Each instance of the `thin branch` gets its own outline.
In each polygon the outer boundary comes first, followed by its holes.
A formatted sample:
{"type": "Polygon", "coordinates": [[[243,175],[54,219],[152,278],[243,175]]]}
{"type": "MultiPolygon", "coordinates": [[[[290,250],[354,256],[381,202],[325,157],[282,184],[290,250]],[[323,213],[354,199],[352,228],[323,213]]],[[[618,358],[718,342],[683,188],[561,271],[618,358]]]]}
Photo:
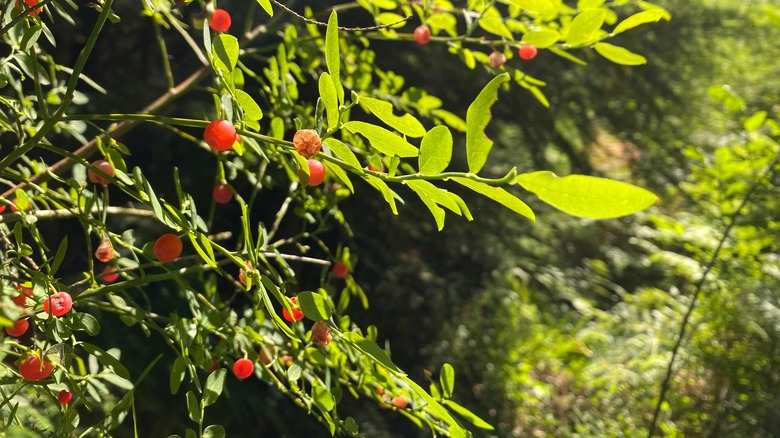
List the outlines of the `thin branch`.
{"type": "MultiPolygon", "coordinates": [[[[388,28],[404,23],[411,19],[414,15],[409,15],[391,24],[363,27],[345,27],[339,26],[338,29],[340,30],[353,32],[360,31],[370,31],[388,28]]],[[[327,23],[311,19],[304,16],[291,9],[277,0],[270,0],[276,5],[297,18],[307,23],[325,27],[327,27],[327,23]]]]}

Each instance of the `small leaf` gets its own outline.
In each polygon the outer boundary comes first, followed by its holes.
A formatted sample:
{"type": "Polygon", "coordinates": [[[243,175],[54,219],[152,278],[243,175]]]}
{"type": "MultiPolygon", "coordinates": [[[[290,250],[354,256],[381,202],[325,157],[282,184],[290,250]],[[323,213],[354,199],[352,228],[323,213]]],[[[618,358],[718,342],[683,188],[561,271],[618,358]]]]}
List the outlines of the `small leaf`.
{"type": "Polygon", "coordinates": [[[320,96],[325,107],[327,122],[327,126],[328,130],[334,129],[338,126],[339,116],[339,107],[336,89],[330,75],[326,72],[322,72],[319,79],[318,84],[320,96]]]}
{"type": "Polygon", "coordinates": [[[212,51],[216,57],[214,61],[215,67],[222,70],[229,76],[229,74],[236,66],[239,55],[239,46],[237,38],[228,34],[220,34],[212,43],[212,51]]]}
{"type": "Polygon", "coordinates": [[[226,437],[226,432],[223,426],[219,425],[210,425],[203,430],[202,438],[222,438],[226,437]]]}
{"type": "Polygon", "coordinates": [[[186,362],[182,356],[177,356],[173,363],[170,375],[169,382],[169,386],[171,394],[176,394],[178,391],[183,381],[185,374],[186,366],[186,362]]]}
{"type": "Polygon", "coordinates": [[[456,403],[451,400],[444,400],[443,404],[471,422],[475,426],[487,430],[494,430],[494,427],[464,407],[456,403]]]}
{"type": "Polygon", "coordinates": [[[605,9],[586,9],[577,15],[572,21],[569,26],[566,42],[572,46],[578,46],[592,41],[597,33],[601,29],[606,17],[605,9]]]}
{"type": "Polygon", "coordinates": [[[640,55],[632,52],[624,48],[607,43],[599,42],[593,46],[598,53],[605,58],[617,64],[628,65],[641,65],[647,63],[647,59],[640,55]]]}
{"type": "Polygon", "coordinates": [[[360,169],[361,165],[356,156],[349,147],[339,140],[334,138],[329,138],[324,140],[324,144],[339,158],[343,161],[351,166],[356,169],[360,169]]]}
{"type": "Polygon", "coordinates": [[[336,91],[339,104],[344,104],[344,90],[340,78],[340,55],[339,50],[338,19],[337,14],[334,9],[329,17],[326,33],[325,50],[327,68],[336,91]]]}
{"type": "Polygon", "coordinates": [[[396,199],[402,199],[390,189],[384,181],[376,177],[369,175],[364,175],[364,179],[371,185],[380,192],[385,200],[390,206],[392,212],[397,215],[398,212],[396,204],[396,199]]]}
{"type": "Polygon", "coordinates": [[[59,268],[66,254],[68,246],[68,237],[65,235],[58,247],[57,251],[53,260],[50,265],[50,274],[54,274],[59,268]]]}
{"type": "Polygon", "coordinates": [[[214,403],[222,393],[226,374],[226,370],[223,368],[219,368],[211,373],[207,378],[204,390],[203,401],[204,406],[208,406],[214,403]]]}
{"type": "Polygon", "coordinates": [[[331,310],[326,300],[319,294],[309,291],[305,291],[298,294],[298,301],[305,316],[314,321],[328,320],[331,315],[331,310]]]}
{"type": "Polygon", "coordinates": [[[743,122],[743,126],[745,130],[749,131],[753,131],[759,129],[764,123],[767,117],[768,113],[765,111],[758,111],[749,117],[743,122]]]}
{"type": "Polygon", "coordinates": [[[287,373],[288,379],[293,382],[298,380],[300,377],[302,372],[302,368],[298,365],[294,364],[288,369],[287,373]]]}
{"type": "Polygon", "coordinates": [[[73,317],[74,322],[73,326],[72,326],[74,330],[82,330],[87,332],[91,336],[97,335],[100,331],[100,325],[98,321],[95,317],[88,313],[80,312],[76,312],[73,317]]]}
{"type": "Polygon", "coordinates": [[[269,16],[273,17],[273,11],[272,6],[270,2],[270,0],[257,0],[259,4],[263,9],[269,16]]]}
{"type": "Polygon", "coordinates": [[[186,400],[189,418],[194,422],[199,423],[201,418],[201,411],[199,403],[196,396],[193,391],[188,391],[186,394],[186,400]]]}
{"type": "Polygon", "coordinates": [[[424,126],[412,115],[407,113],[402,116],[396,116],[393,112],[393,106],[390,102],[363,96],[359,97],[359,103],[362,107],[366,108],[373,114],[389,126],[403,134],[410,137],[423,137],[426,133],[424,126]]]}
{"type": "Polygon", "coordinates": [[[504,73],[492,79],[483,89],[469,107],[467,111],[466,122],[467,126],[466,137],[466,149],[469,172],[473,173],[477,173],[481,170],[485,163],[494,142],[485,135],[484,131],[492,116],[490,108],[497,99],[497,93],[499,86],[510,79],[509,73],[504,73]]]}
{"type": "Polygon", "coordinates": [[[323,161],[327,174],[334,178],[338,181],[343,184],[349,189],[351,193],[354,193],[354,187],[346,172],[338,165],[327,161],[323,161]]]}
{"type": "Polygon", "coordinates": [[[324,412],[328,412],[332,410],[335,406],[335,399],[332,394],[329,390],[323,387],[316,385],[312,386],[312,397],[316,405],[324,412]]]}
{"type": "Polygon", "coordinates": [[[663,8],[657,7],[637,13],[627,18],[617,25],[611,34],[616,35],[625,31],[647,23],[657,22],[663,19],[668,21],[672,16],[665,10],[663,8]]]}
{"type": "Polygon", "coordinates": [[[372,146],[380,152],[386,155],[397,155],[400,157],[415,157],[419,155],[419,150],[401,137],[384,128],[364,122],[356,121],[351,121],[344,124],[344,127],[353,133],[358,133],[367,138],[372,146]]]}
{"type": "Polygon", "coordinates": [[[659,199],[655,194],[639,187],[623,182],[596,177],[581,175],[571,175],[564,177],[559,177],[548,171],[539,171],[516,176],[515,181],[527,190],[534,193],[543,201],[562,211],[577,216],[596,219],[602,219],[613,218],[631,214],[648,208],[659,199]]]}
{"type": "Polygon", "coordinates": [[[419,172],[422,174],[431,175],[439,173],[444,171],[451,161],[453,141],[451,132],[446,126],[440,125],[433,128],[425,134],[422,140],[420,148],[420,155],[418,159],[419,165],[419,172]]]}
{"type": "Polygon", "coordinates": [[[398,375],[405,376],[405,373],[395,365],[385,351],[375,343],[367,340],[357,333],[355,332],[344,332],[341,337],[347,341],[367,355],[379,364],[398,375]]]}
{"type": "Polygon", "coordinates": [[[257,121],[263,118],[263,113],[260,107],[250,95],[242,90],[236,89],[235,91],[236,99],[243,110],[243,121],[257,121]]]}
{"type": "Polygon", "coordinates": [[[101,348],[94,345],[82,342],[81,345],[87,353],[97,358],[100,363],[106,367],[112,369],[114,373],[126,379],[130,377],[129,373],[123,364],[113,356],[101,348]]]}
{"type": "Polygon", "coordinates": [[[522,43],[536,46],[538,48],[547,48],[554,45],[561,37],[558,31],[551,29],[543,29],[541,30],[528,32],[524,34],[521,40],[522,43]]]}
{"type": "Polygon", "coordinates": [[[439,378],[444,398],[451,398],[454,388],[454,381],[455,377],[454,372],[454,368],[448,363],[443,364],[441,369],[439,378]]]}
{"type": "Polygon", "coordinates": [[[513,211],[535,222],[535,215],[528,205],[513,195],[502,188],[498,187],[494,187],[481,182],[470,180],[466,178],[454,177],[454,181],[503,205],[513,211]]]}

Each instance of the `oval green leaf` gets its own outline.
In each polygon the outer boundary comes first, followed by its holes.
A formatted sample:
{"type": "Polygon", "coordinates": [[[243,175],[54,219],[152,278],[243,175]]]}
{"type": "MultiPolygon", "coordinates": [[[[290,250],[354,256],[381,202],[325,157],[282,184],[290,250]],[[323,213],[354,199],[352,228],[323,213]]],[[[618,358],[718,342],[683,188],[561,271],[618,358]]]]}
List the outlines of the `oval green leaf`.
{"type": "Polygon", "coordinates": [[[344,124],[345,128],[351,132],[360,134],[368,139],[371,145],[380,152],[386,155],[397,155],[400,157],[415,157],[419,155],[419,150],[401,137],[386,129],[378,126],[363,122],[357,121],[351,121],[344,124]]]}
{"type": "Polygon", "coordinates": [[[325,107],[328,130],[333,129],[338,125],[339,115],[337,92],[330,75],[326,72],[323,72],[320,76],[318,84],[320,96],[325,107]]]}
{"type": "Polygon", "coordinates": [[[601,29],[606,17],[605,9],[586,9],[580,13],[574,18],[569,26],[566,42],[572,46],[578,46],[592,41],[597,33],[601,29]]]}
{"type": "Polygon", "coordinates": [[[535,222],[535,215],[528,205],[513,195],[502,188],[498,187],[494,187],[484,183],[460,177],[456,177],[452,180],[499,203],[513,211],[535,222]]]}
{"type": "Polygon", "coordinates": [[[204,406],[208,406],[214,403],[222,393],[226,374],[226,370],[223,368],[219,368],[211,373],[207,378],[203,396],[203,402],[204,406]]]}
{"type": "Polygon", "coordinates": [[[305,316],[314,321],[320,321],[329,319],[331,315],[331,309],[327,302],[321,295],[309,291],[305,291],[297,294],[298,301],[305,316]]]}
{"type": "Polygon", "coordinates": [[[424,136],[426,133],[424,126],[415,117],[408,113],[401,116],[396,116],[393,112],[393,105],[389,102],[364,96],[360,96],[359,100],[359,104],[392,128],[407,136],[416,138],[424,136]]]}
{"type": "Polygon", "coordinates": [[[446,398],[451,398],[454,388],[454,382],[455,378],[454,369],[449,363],[444,363],[441,368],[439,378],[442,390],[443,396],[446,398]]]}
{"type": "Polygon", "coordinates": [[[643,24],[657,22],[663,19],[668,21],[672,16],[665,10],[659,7],[637,13],[627,18],[617,25],[611,34],[616,35],[630,29],[634,28],[643,24]]]}
{"type": "Polygon", "coordinates": [[[562,211],[577,216],[595,219],[602,219],[613,218],[632,214],[650,207],[658,200],[657,196],[648,190],[623,182],[596,177],[581,175],[571,175],[564,177],[559,177],[548,171],[539,171],[516,176],[515,181],[527,190],[534,193],[543,201],[562,211]]]}
{"type": "Polygon", "coordinates": [[[548,48],[558,42],[561,36],[558,31],[551,29],[543,29],[543,30],[527,32],[522,36],[521,42],[525,44],[535,45],[538,48],[548,48]]]}
{"type": "Polygon", "coordinates": [[[647,63],[647,59],[640,55],[632,52],[625,48],[606,43],[600,42],[593,46],[596,51],[605,58],[617,64],[626,65],[641,65],[647,63]]]}
{"type": "Polygon", "coordinates": [[[433,128],[425,134],[421,142],[419,159],[418,160],[420,173],[430,175],[443,172],[447,167],[451,160],[453,143],[452,134],[446,126],[440,125],[433,128]]]}
{"type": "Polygon", "coordinates": [[[509,81],[510,77],[508,73],[504,73],[492,79],[483,89],[469,107],[467,111],[466,122],[467,127],[466,134],[466,150],[469,169],[470,173],[478,173],[484,165],[494,142],[485,135],[484,130],[492,117],[491,108],[497,98],[498,87],[505,82],[509,81]]]}

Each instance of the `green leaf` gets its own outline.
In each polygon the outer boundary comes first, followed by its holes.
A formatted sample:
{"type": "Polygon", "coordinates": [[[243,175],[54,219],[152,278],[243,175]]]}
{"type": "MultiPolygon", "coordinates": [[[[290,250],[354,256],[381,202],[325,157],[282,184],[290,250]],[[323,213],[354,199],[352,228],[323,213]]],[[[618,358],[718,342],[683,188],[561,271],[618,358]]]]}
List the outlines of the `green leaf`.
{"type": "Polygon", "coordinates": [[[627,183],[596,177],[581,175],[571,175],[564,177],[558,177],[550,171],[539,171],[516,176],[515,181],[527,190],[534,193],[543,201],[562,211],[577,216],[596,219],[614,218],[634,213],[647,208],[656,202],[658,198],[655,194],[639,187],[627,183]]]}
{"type": "Polygon", "coordinates": [[[27,51],[38,39],[43,29],[41,25],[35,24],[25,31],[23,36],[20,42],[20,51],[27,51]]]}
{"type": "Polygon", "coordinates": [[[393,112],[393,105],[389,102],[368,97],[361,96],[358,101],[361,106],[369,110],[373,114],[389,126],[407,136],[416,138],[424,136],[426,133],[424,126],[412,115],[407,113],[402,116],[396,116],[393,112]]]}
{"type": "Polygon", "coordinates": [[[743,126],[745,130],[749,131],[753,131],[759,129],[765,122],[768,115],[767,111],[758,111],[749,117],[743,122],[743,126]]]}
{"type": "Polygon", "coordinates": [[[300,377],[302,373],[302,369],[299,365],[295,364],[294,364],[288,369],[287,373],[288,379],[293,382],[298,380],[300,377]]]}
{"type": "Polygon", "coordinates": [[[91,355],[97,358],[102,365],[113,370],[115,374],[126,379],[130,378],[129,373],[123,364],[116,358],[99,347],[88,343],[82,342],[80,345],[91,355]]]}
{"type": "Polygon", "coordinates": [[[405,182],[420,198],[429,209],[433,215],[439,231],[443,230],[445,212],[437,205],[441,205],[460,216],[461,210],[457,202],[447,195],[447,191],[439,188],[428,181],[424,180],[411,180],[405,182]]]}
{"type": "Polygon", "coordinates": [[[334,129],[338,126],[339,116],[339,107],[336,89],[330,75],[326,72],[323,72],[319,78],[318,84],[320,96],[325,107],[327,122],[327,126],[328,130],[334,129]]]}
{"type": "Polygon", "coordinates": [[[423,203],[429,210],[433,216],[437,226],[437,230],[440,231],[444,228],[445,215],[445,211],[441,208],[433,201],[423,192],[422,193],[415,190],[418,195],[423,203]]]}
{"type": "Polygon", "coordinates": [[[369,175],[364,175],[363,178],[371,185],[380,192],[385,200],[390,206],[393,214],[398,214],[396,203],[396,199],[402,199],[390,189],[384,181],[376,177],[369,175]]]}
{"type": "Polygon", "coordinates": [[[327,389],[323,387],[317,385],[313,385],[312,390],[312,397],[316,405],[324,412],[328,412],[332,410],[335,406],[335,399],[331,392],[327,389]]]}
{"type": "Polygon", "coordinates": [[[380,152],[386,155],[397,155],[400,157],[415,157],[419,155],[419,150],[401,137],[384,128],[364,122],[356,121],[351,121],[344,124],[344,127],[353,133],[358,133],[367,138],[372,146],[380,152]]]}
{"type": "Polygon", "coordinates": [[[458,183],[499,203],[513,211],[535,222],[535,215],[528,205],[513,195],[502,188],[498,187],[494,187],[484,183],[460,177],[454,177],[453,180],[458,183]]]}
{"type": "Polygon", "coordinates": [[[203,260],[211,267],[215,269],[218,269],[214,259],[208,256],[207,254],[198,242],[198,241],[194,235],[188,233],[188,237],[193,247],[203,260]]]}
{"type": "Polygon", "coordinates": [[[558,42],[561,36],[558,31],[551,29],[543,29],[541,30],[528,32],[524,34],[521,40],[522,43],[536,46],[538,48],[548,48],[558,42]]]}
{"type": "Polygon", "coordinates": [[[637,13],[627,18],[618,24],[611,34],[616,35],[630,29],[640,26],[640,25],[659,21],[663,19],[668,21],[671,17],[671,16],[665,9],[658,7],[660,8],[654,8],[637,13]]]}
{"type": "Polygon", "coordinates": [[[233,71],[237,63],[239,55],[239,44],[237,38],[228,34],[220,34],[212,43],[212,50],[215,55],[214,63],[215,67],[225,72],[226,77],[233,71]]]}
{"type": "Polygon", "coordinates": [[[458,404],[451,400],[444,400],[443,404],[471,422],[475,426],[483,429],[490,430],[494,430],[494,427],[464,407],[458,404]]]}
{"type": "Polygon", "coordinates": [[[638,54],[632,52],[624,48],[607,43],[599,42],[593,46],[596,51],[605,58],[615,63],[625,65],[639,65],[646,64],[647,62],[646,58],[638,54]]]}
{"type": "Polygon", "coordinates": [[[420,173],[430,175],[440,173],[444,171],[450,163],[452,155],[453,139],[450,131],[446,126],[440,125],[433,128],[425,134],[422,140],[420,148],[420,155],[418,160],[420,173]]]}
{"type": "Polygon", "coordinates": [[[331,315],[331,310],[326,300],[319,294],[305,290],[297,295],[298,301],[305,316],[314,321],[319,321],[328,320],[331,315]]]}
{"type": "Polygon", "coordinates": [[[185,359],[181,356],[177,356],[173,363],[170,375],[169,382],[169,386],[171,394],[176,394],[178,391],[183,381],[185,375],[186,365],[185,359]]]}
{"type": "Polygon", "coordinates": [[[101,327],[97,319],[92,315],[88,313],[80,312],[76,312],[73,317],[73,324],[72,328],[75,330],[82,330],[87,332],[91,336],[97,335],[100,331],[101,327]]]}
{"type": "Polygon", "coordinates": [[[260,107],[250,95],[242,90],[236,88],[235,93],[236,99],[243,110],[243,121],[257,121],[263,118],[263,113],[260,107]]]}
{"type": "Polygon", "coordinates": [[[57,251],[53,260],[50,265],[50,269],[49,270],[50,274],[54,274],[59,268],[66,254],[68,246],[68,237],[64,236],[58,247],[57,251]]]}
{"type": "Polygon", "coordinates": [[[186,400],[189,418],[194,422],[199,423],[201,419],[201,411],[199,403],[196,396],[193,391],[188,391],[186,394],[186,400]]]}
{"type": "Polygon", "coordinates": [[[326,169],[326,173],[338,181],[343,184],[349,189],[351,193],[354,193],[354,187],[348,175],[339,165],[332,163],[328,161],[322,161],[326,169]]]}
{"type": "Polygon", "coordinates": [[[340,58],[339,47],[338,24],[338,18],[335,9],[329,17],[326,33],[325,49],[326,65],[337,94],[339,105],[344,104],[344,90],[340,78],[340,58]]]}
{"type": "Polygon", "coordinates": [[[271,6],[270,0],[256,0],[259,2],[258,3],[269,16],[273,17],[273,13],[272,4],[271,6]]]}
{"type": "Polygon", "coordinates": [[[448,363],[444,363],[441,369],[439,378],[444,398],[451,398],[454,388],[454,381],[455,377],[454,372],[454,368],[448,363]]]}
{"type": "Polygon", "coordinates": [[[490,15],[486,15],[480,18],[478,23],[481,28],[486,31],[490,33],[510,39],[514,38],[512,34],[502,20],[500,15],[490,15]]]}
{"type": "Polygon", "coordinates": [[[566,42],[572,46],[578,46],[590,42],[596,38],[597,32],[601,29],[606,17],[606,13],[604,9],[587,9],[578,14],[572,21],[569,26],[566,42]]]}
{"type": "Polygon", "coordinates": [[[361,165],[356,156],[349,147],[339,140],[334,138],[327,138],[323,143],[339,158],[346,163],[351,166],[356,170],[361,168],[361,165]]]}
{"type": "Polygon", "coordinates": [[[469,107],[467,111],[466,122],[467,126],[466,137],[466,150],[469,169],[470,173],[477,173],[481,170],[485,163],[494,142],[485,135],[484,130],[492,116],[490,108],[497,99],[497,93],[499,86],[510,79],[509,73],[504,73],[492,79],[483,89],[469,107]]]}
{"type": "Polygon", "coordinates": [[[375,343],[364,338],[356,332],[346,332],[341,335],[342,338],[367,355],[376,362],[385,368],[401,376],[407,375],[393,363],[387,353],[375,343]]]}
{"type": "Polygon", "coordinates": [[[226,371],[224,368],[218,368],[207,377],[203,395],[203,402],[204,406],[209,406],[215,402],[221,394],[224,386],[226,371]]]}
{"type": "Polygon", "coordinates": [[[450,426],[449,432],[451,436],[457,436],[466,437],[466,432],[442,405],[437,402],[436,400],[414,381],[406,376],[402,376],[402,378],[414,391],[418,396],[428,403],[427,410],[437,415],[451,425],[450,426]]]}

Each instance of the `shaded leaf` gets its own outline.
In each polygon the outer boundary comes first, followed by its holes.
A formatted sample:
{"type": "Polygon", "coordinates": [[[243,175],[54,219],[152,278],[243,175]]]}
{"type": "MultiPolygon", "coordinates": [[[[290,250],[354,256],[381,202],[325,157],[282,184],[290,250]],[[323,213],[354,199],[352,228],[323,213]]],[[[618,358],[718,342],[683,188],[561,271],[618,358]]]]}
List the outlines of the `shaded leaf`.
{"type": "Polygon", "coordinates": [[[218,368],[207,377],[203,395],[203,402],[204,406],[208,406],[214,403],[222,393],[226,374],[226,370],[223,368],[218,368]]]}
{"type": "Polygon", "coordinates": [[[454,388],[454,382],[455,378],[454,369],[449,363],[444,363],[441,368],[439,378],[444,398],[451,398],[454,388]]]}

